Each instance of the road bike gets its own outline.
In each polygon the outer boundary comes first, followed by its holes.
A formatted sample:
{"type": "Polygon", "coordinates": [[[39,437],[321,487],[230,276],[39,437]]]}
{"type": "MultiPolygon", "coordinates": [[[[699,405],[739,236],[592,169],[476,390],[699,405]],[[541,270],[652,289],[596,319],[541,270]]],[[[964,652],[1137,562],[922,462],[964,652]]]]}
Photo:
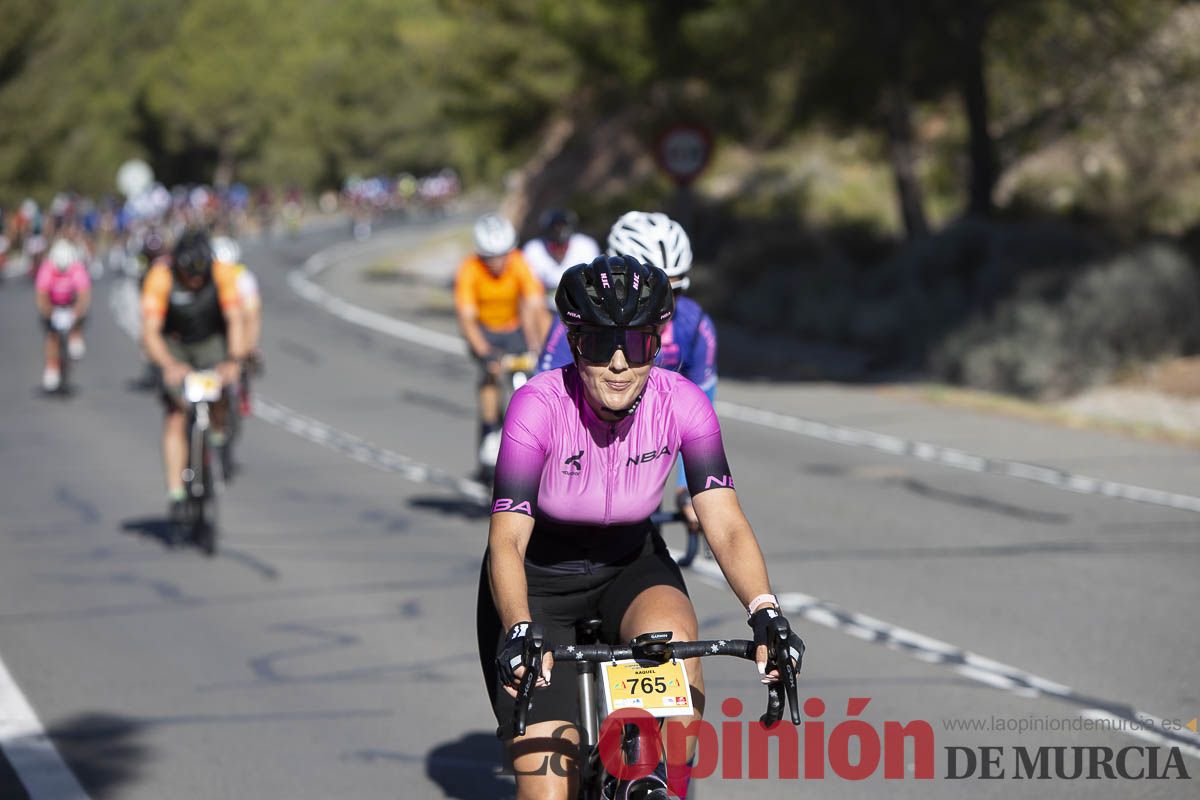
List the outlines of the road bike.
{"type": "Polygon", "coordinates": [[[183,527],[185,535],[210,557],[216,554],[218,533],[217,502],[213,471],[212,407],[221,400],[224,389],[220,376],[213,370],[191,372],[184,378],[183,395],[187,408],[187,435],[188,451],[186,465],[182,475],[185,491],[183,527]]]}
{"type": "Polygon", "coordinates": [[[60,380],[56,393],[64,397],[70,394],[69,380],[71,360],[69,352],[69,336],[76,321],[76,316],[73,306],[56,306],[51,311],[49,322],[52,333],[57,338],[60,374],[60,380]]]}
{"type": "MultiPolygon", "coordinates": [[[[672,632],[647,633],[635,638],[627,647],[599,643],[600,619],[582,619],[575,622],[576,644],[553,644],[545,641],[542,625],[530,624],[521,661],[525,669],[518,689],[511,727],[497,731],[501,738],[523,736],[544,652],[552,652],[556,668],[575,665],[579,691],[578,723],[580,730],[580,764],[579,800],[606,800],[612,796],[664,800],[668,799],[660,780],[649,776],[635,779],[626,785],[608,771],[601,756],[600,733],[604,717],[622,708],[642,708],[658,718],[691,714],[691,696],[682,659],[723,655],[754,661],[755,646],[752,640],[732,639],[694,641],[671,641],[672,632]]],[[[801,724],[796,681],[801,664],[792,665],[787,655],[791,627],[784,617],[772,619],[768,644],[768,671],[779,668],[780,682],[767,685],[768,703],[760,722],[769,726],[783,719],[786,701],[793,725],[801,724]]],[[[637,725],[624,724],[621,731],[621,753],[626,764],[642,761],[637,725]]]]}

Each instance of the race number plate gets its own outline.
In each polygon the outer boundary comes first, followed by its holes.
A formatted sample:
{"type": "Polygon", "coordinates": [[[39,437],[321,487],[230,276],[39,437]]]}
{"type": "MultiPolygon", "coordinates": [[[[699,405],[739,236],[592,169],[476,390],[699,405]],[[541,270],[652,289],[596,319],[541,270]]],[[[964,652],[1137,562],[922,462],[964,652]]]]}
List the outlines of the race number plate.
{"type": "Polygon", "coordinates": [[[184,385],[184,396],[190,403],[213,402],[220,398],[222,387],[220,377],[214,372],[208,371],[193,372],[186,375],[184,385]]]}
{"type": "Polygon", "coordinates": [[[613,663],[609,662],[601,664],[605,693],[605,700],[608,713],[627,708],[637,708],[646,711],[656,717],[665,717],[689,715],[693,712],[691,691],[683,661],[669,661],[661,664],[626,660],[613,663]]]}

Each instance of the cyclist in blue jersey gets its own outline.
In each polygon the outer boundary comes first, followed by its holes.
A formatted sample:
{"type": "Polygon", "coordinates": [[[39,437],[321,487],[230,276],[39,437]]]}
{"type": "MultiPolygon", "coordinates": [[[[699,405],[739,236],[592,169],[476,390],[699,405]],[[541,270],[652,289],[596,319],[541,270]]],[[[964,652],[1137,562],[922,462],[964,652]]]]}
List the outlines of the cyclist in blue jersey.
{"type": "MultiPolygon", "coordinates": [[[[654,366],[678,372],[695,384],[713,401],[717,382],[716,356],[717,338],[713,322],[696,301],[685,295],[690,283],[689,273],[692,263],[692,252],[689,238],[681,225],[663,213],[631,211],[619,217],[610,230],[607,241],[609,255],[628,255],[665,271],[669,277],[675,300],[675,316],[663,330],[661,347],[654,366]]],[[[573,358],[567,339],[567,328],[555,317],[538,362],[538,372],[556,369],[572,362],[573,358]]],[[[699,523],[692,505],[685,474],[681,464],[676,485],[676,501],[690,531],[695,534],[699,529],[699,523]]]]}

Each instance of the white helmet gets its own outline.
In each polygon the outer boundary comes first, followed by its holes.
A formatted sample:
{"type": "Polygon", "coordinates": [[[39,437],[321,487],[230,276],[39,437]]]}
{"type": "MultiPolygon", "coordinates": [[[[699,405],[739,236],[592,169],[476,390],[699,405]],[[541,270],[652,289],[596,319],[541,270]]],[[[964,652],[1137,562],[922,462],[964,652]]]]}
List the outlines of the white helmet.
{"type": "Polygon", "coordinates": [[[496,214],[485,214],[476,221],[474,227],[474,238],[476,253],[483,258],[503,256],[515,249],[517,242],[517,236],[514,226],[506,219],[496,214]]]}
{"type": "Polygon", "coordinates": [[[226,236],[217,236],[212,239],[211,246],[214,260],[234,264],[240,263],[241,259],[241,254],[240,247],[234,239],[226,236]]]}
{"type": "Polygon", "coordinates": [[[681,225],[663,213],[631,211],[619,217],[610,230],[607,242],[610,254],[632,256],[645,263],[664,270],[671,280],[671,287],[676,290],[687,290],[691,281],[686,276],[692,265],[692,252],[689,238],[681,225]]]}
{"type": "Polygon", "coordinates": [[[56,269],[60,272],[64,272],[73,264],[79,260],[79,255],[75,246],[65,239],[57,239],[49,251],[48,258],[56,269]]]}

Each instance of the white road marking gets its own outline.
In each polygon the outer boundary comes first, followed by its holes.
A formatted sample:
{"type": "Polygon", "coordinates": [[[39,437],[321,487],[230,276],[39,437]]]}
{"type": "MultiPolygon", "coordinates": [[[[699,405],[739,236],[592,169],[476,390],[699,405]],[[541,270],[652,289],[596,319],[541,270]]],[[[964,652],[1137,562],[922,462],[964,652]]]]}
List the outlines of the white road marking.
{"type": "MultiPolygon", "coordinates": [[[[1050,697],[1078,707],[1080,716],[1090,719],[1108,719],[1114,721],[1113,730],[1165,747],[1178,747],[1182,753],[1200,760],[1200,734],[1167,727],[1162,718],[1136,710],[1124,703],[1113,702],[1086,695],[1070,687],[927,636],[866,615],[844,609],[806,594],[792,592],[778,594],[781,607],[789,614],[868,642],[878,644],[925,662],[947,666],[966,678],[1025,698],[1050,697]]],[[[727,590],[728,585],[718,565],[707,558],[698,558],[691,563],[690,570],[708,584],[727,590]]],[[[682,554],[672,551],[676,559],[682,554]]]]}
{"type": "Polygon", "coordinates": [[[300,414],[287,407],[258,395],[253,400],[253,412],[256,417],[286,430],[311,442],[342,453],[351,459],[386,472],[397,473],[409,481],[440,486],[448,488],[484,507],[489,499],[489,491],[480,483],[464,479],[417,461],[397,452],[380,447],[314,419],[300,414]]]}
{"type": "Polygon", "coordinates": [[[19,688],[4,663],[0,659],[0,748],[32,800],[88,800],[88,796],[47,735],[41,722],[30,704],[19,688]]]}
{"type": "Polygon", "coordinates": [[[289,286],[301,297],[320,306],[330,313],[349,322],[368,328],[392,337],[421,345],[450,354],[467,356],[467,348],[462,338],[427,329],[350,303],[332,294],[312,280],[324,270],[335,263],[349,251],[360,251],[364,247],[359,243],[342,243],[312,255],[301,269],[291,271],[287,277],[289,286]]]}
{"type": "Polygon", "coordinates": [[[955,449],[856,428],[828,424],[718,400],[713,404],[722,419],[731,419],[847,446],[861,447],[968,471],[995,474],[1038,483],[1065,491],[1108,497],[1196,512],[1200,512],[1200,497],[1175,493],[1081,475],[1054,468],[1021,462],[980,456],[955,449]]]}
{"type": "MultiPolygon", "coordinates": [[[[825,423],[719,400],[713,404],[722,419],[732,419],[842,445],[872,449],[892,455],[911,458],[952,468],[1031,481],[1060,490],[1119,499],[1200,513],[1200,497],[1105,480],[1039,465],[982,456],[951,448],[856,428],[825,423]]],[[[351,303],[330,293],[311,280],[355,248],[355,243],[343,243],[312,255],[302,268],[288,274],[289,285],[302,297],[347,321],[389,336],[453,354],[466,355],[466,348],[460,337],[452,336],[399,320],[351,303]]]]}

